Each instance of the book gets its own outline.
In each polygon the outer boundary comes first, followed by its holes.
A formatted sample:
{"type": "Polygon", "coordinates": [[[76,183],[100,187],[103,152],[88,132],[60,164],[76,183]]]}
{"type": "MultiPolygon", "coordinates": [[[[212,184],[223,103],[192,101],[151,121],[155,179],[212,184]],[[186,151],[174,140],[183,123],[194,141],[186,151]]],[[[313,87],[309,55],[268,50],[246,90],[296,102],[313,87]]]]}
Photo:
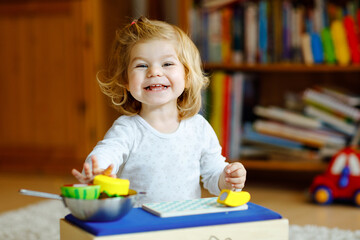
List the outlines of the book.
{"type": "Polygon", "coordinates": [[[320,33],[323,28],[324,28],[325,22],[323,14],[324,13],[325,5],[325,0],[314,0],[314,32],[316,33],[320,33]]]}
{"type": "Polygon", "coordinates": [[[268,26],[267,27],[267,32],[268,40],[267,38],[268,44],[267,49],[267,57],[268,63],[273,63],[274,61],[274,32],[273,13],[274,12],[273,5],[273,1],[271,0],[267,0],[267,6],[268,4],[267,11],[267,22],[268,26]]]}
{"type": "Polygon", "coordinates": [[[231,107],[231,116],[230,139],[230,148],[229,155],[230,159],[238,159],[241,149],[241,125],[242,121],[243,103],[243,98],[244,84],[245,78],[244,74],[237,72],[232,77],[232,84],[231,107]]]}
{"type": "Polygon", "coordinates": [[[324,56],[325,62],[329,64],[334,64],[336,61],[335,51],[331,35],[330,29],[327,27],[321,31],[321,38],[323,46],[324,56]]]}
{"type": "Polygon", "coordinates": [[[272,18],[274,18],[270,21],[273,21],[273,47],[274,51],[273,54],[274,54],[273,58],[274,62],[280,62],[282,58],[282,53],[283,49],[282,47],[283,43],[282,39],[283,37],[282,30],[283,32],[282,25],[282,0],[272,0],[273,4],[273,12],[272,18]]]}
{"type": "Polygon", "coordinates": [[[227,74],[226,74],[222,82],[223,86],[223,90],[222,95],[223,101],[221,116],[222,120],[221,121],[221,136],[220,143],[222,147],[222,155],[227,158],[229,155],[230,133],[231,129],[230,130],[231,113],[231,95],[232,83],[232,79],[231,75],[227,74]]]}
{"type": "Polygon", "coordinates": [[[189,11],[189,19],[190,23],[189,30],[189,35],[190,35],[192,40],[194,43],[198,48],[201,53],[203,53],[202,48],[202,28],[200,18],[201,20],[201,12],[199,8],[190,8],[189,11]]]}
{"type": "Polygon", "coordinates": [[[282,2],[282,40],[283,44],[282,51],[282,60],[285,61],[290,61],[291,59],[291,30],[290,30],[292,22],[290,21],[292,20],[291,15],[291,3],[287,0],[286,0],[282,2]]]}
{"type": "Polygon", "coordinates": [[[234,2],[236,2],[236,0],[206,0],[204,1],[203,2],[203,6],[204,8],[213,9],[211,10],[215,9],[225,6],[234,2]]]}
{"type": "Polygon", "coordinates": [[[352,61],[352,63],[356,63],[356,64],[360,63],[360,51],[359,47],[360,47],[358,40],[358,38],[356,35],[355,24],[353,18],[350,16],[345,16],[343,20],[346,34],[350,52],[352,61]]]}
{"type": "Polygon", "coordinates": [[[323,108],[324,109],[339,115],[340,116],[344,116],[349,118],[353,120],[354,121],[359,121],[360,119],[360,110],[354,107],[348,105],[340,101],[333,97],[323,93],[317,91],[313,89],[308,89],[304,91],[303,97],[304,101],[315,105],[323,108]]]}
{"type": "Polygon", "coordinates": [[[258,15],[258,8],[256,3],[252,2],[245,2],[244,14],[245,16],[244,22],[245,28],[245,51],[246,63],[252,64],[256,63],[257,54],[258,48],[258,25],[257,21],[258,15]]]}
{"type": "Polygon", "coordinates": [[[324,146],[320,148],[310,148],[299,142],[289,140],[282,138],[259,133],[253,130],[251,122],[247,122],[244,126],[244,131],[242,140],[241,157],[244,158],[257,158],[255,159],[264,158],[262,159],[275,157],[281,159],[286,158],[289,160],[299,160],[320,161],[326,157],[330,157],[339,150],[342,148],[331,146],[324,146]]]}
{"type": "Polygon", "coordinates": [[[291,39],[290,37],[291,45],[291,61],[297,63],[302,62],[303,57],[302,56],[301,38],[303,26],[304,10],[303,6],[297,5],[296,5],[291,8],[290,13],[291,11],[291,25],[292,27],[290,28],[291,34],[291,39]]]}
{"type": "Polygon", "coordinates": [[[254,109],[255,114],[259,115],[258,116],[274,120],[280,121],[296,126],[316,129],[321,128],[321,122],[316,119],[305,116],[302,114],[293,112],[288,110],[273,106],[269,107],[256,106],[254,109]]]}
{"type": "Polygon", "coordinates": [[[210,105],[211,108],[210,117],[209,121],[215,132],[220,142],[223,138],[222,132],[223,122],[223,104],[224,99],[223,95],[224,89],[224,85],[223,83],[226,76],[224,72],[218,71],[212,75],[210,83],[210,88],[211,96],[212,96],[210,105]]]}
{"type": "Polygon", "coordinates": [[[257,159],[255,160],[262,159],[268,159],[269,157],[269,155],[267,151],[260,146],[259,148],[256,144],[257,143],[253,144],[250,142],[244,141],[244,144],[241,149],[240,156],[241,159],[257,159]]]}
{"type": "Polygon", "coordinates": [[[260,63],[266,63],[268,62],[267,58],[268,44],[267,39],[268,41],[268,34],[267,25],[268,27],[267,20],[267,14],[268,10],[267,9],[268,5],[266,0],[261,0],[259,3],[259,15],[258,19],[259,31],[259,47],[258,45],[259,53],[259,59],[260,63]]]}
{"type": "Polygon", "coordinates": [[[198,21],[201,21],[201,43],[200,47],[202,58],[205,62],[209,62],[210,61],[209,56],[209,51],[210,53],[209,47],[209,43],[208,39],[209,33],[209,13],[206,11],[201,11],[201,19],[198,21]]]}
{"type": "Polygon", "coordinates": [[[299,160],[304,161],[304,160],[309,161],[320,161],[325,157],[320,154],[320,150],[306,148],[300,149],[289,148],[260,142],[249,141],[244,139],[241,154],[241,159],[248,159],[252,158],[257,159],[284,159],[290,161],[295,161],[299,160]]]}
{"type": "Polygon", "coordinates": [[[265,145],[261,146],[261,147],[269,156],[271,158],[279,160],[282,159],[289,161],[296,161],[300,160],[303,161],[307,161],[318,162],[322,160],[323,158],[324,157],[319,154],[319,150],[307,149],[306,148],[302,149],[295,149],[276,147],[272,147],[265,145]]]}
{"type": "Polygon", "coordinates": [[[222,28],[221,26],[222,32],[222,39],[221,43],[222,51],[221,49],[222,55],[222,61],[223,63],[227,63],[231,62],[232,58],[232,28],[231,24],[233,17],[233,9],[229,7],[226,7],[221,10],[221,16],[222,24],[221,22],[222,28]]]}
{"type": "Polygon", "coordinates": [[[305,147],[302,143],[295,141],[290,140],[275,136],[264,134],[254,131],[253,127],[251,122],[246,122],[244,125],[243,130],[242,142],[250,142],[255,143],[266,144],[272,146],[288,148],[295,149],[302,149],[305,147]]]}
{"type": "Polygon", "coordinates": [[[349,49],[346,37],[346,33],[343,24],[344,23],[340,20],[335,20],[330,24],[330,29],[334,45],[336,58],[339,64],[342,65],[348,65],[350,62],[350,56],[349,49]]]}
{"type": "Polygon", "coordinates": [[[242,63],[244,60],[244,14],[243,3],[237,3],[234,7],[233,11],[232,30],[233,37],[232,46],[233,53],[232,56],[232,62],[235,63],[242,63]]]}
{"type": "Polygon", "coordinates": [[[356,126],[354,124],[350,124],[344,121],[344,119],[339,118],[329,113],[330,112],[323,111],[319,109],[312,106],[306,106],[304,112],[305,110],[305,113],[322,121],[337,130],[347,134],[350,135],[354,135],[356,130],[356,126]]]}
{"type": "Polygon", "coordinates": [[[329,132],[329,134],[325,131],[316,131],[302,128],[294,127],[293,126],[271,121],[256,120],[253,124],[255,130],[261,133],[288,139],[299,142],[311,147],[320,148],[326,145],[330,146],[341,147],[345,147],[346,143],[346,139],[339,137],[335,136],[329,132]]]}
{"type": "Polygon", "coordinates": [[[210,11],[208,15],[208,22],[209,26],[208,31],[208,60],[211,62],[217,63],[221,63],[222,61],[222,24],[222,19],[221,12],[219,11],[210,11]]]}
{"type": "Polygon", "coordinates": [[[354,93],[346,89],[343,89],[339,87],[319,86],[315,86],[314,89],[316,89],[318,91],[333,97],[351,106],[360,106],[360,95],[354,93]]]}
{"type": "Polygon", "coordinates": [[[314,63],[312,51],[311,46],[311,38],[309,34],[307,33],[303,33],[301,36],[301,47],[304,60],[304,63],[308,65],[312,65],[314,63]]]}
{"type": "Polygon", "coordinates": [[[143,204],[142,207],[144,210],[162,218],[171,217],[176,217],[183,216],[204,214],[213,213],[226,212],[246,210],[248,209],[248,205],[246,204],[236,207],[232,207],[230,208],[225,205],[221,204],[217,202],[218,197],[212,197],[208,198],[204,198],[187,200],[168,202],[153,203],[143,204]]]}
{"type": "Polygon", "coordinates": [[[324,59],[323,54],[323,49],[320,36],[316,33],[314,32],[310,34],[311,40],[311,46],[314,63],[322,63],[324,59]]]}

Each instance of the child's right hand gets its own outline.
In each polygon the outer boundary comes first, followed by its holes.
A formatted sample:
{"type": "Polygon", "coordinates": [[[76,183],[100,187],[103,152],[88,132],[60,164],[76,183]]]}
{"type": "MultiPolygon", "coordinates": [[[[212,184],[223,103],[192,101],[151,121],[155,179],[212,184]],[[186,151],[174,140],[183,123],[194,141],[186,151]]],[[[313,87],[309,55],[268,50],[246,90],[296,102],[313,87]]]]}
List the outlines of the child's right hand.
{"type": "Polygon", "coordinates": [[[95,156],[94,155],[91,157],[92,165],[92,170],[88,163],[84,163],[84,171],[85,175],[84,175],[80,172],[78,170],[74,169],[72,171],[73,176],[81,183],[87,184],[92,182],[95,176],[101,174],[116,178],[116,176],[115,174],[111,174],[113,169],[113,165],[112,164],[110,165],[105,169],[99,168],[98,163],[98,162],[95,156]]]}

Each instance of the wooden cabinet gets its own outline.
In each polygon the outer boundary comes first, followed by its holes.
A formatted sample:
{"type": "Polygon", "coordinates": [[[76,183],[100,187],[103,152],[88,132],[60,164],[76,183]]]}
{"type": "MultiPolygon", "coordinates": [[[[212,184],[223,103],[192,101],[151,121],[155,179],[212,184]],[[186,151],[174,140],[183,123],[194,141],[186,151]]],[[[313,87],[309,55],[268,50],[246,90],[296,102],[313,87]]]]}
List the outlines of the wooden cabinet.
{"type": "Polygon", "coordinates": [[[1,105],[0,130],[0,170],[27,172],[31,171],[68,173],[72,167],[80,168],[87,154],[110,126],[114,113],[109,107],[100,91],[95,77],[96,73],[103,65],[116,27],[121,25],[129,14],[130,4],[125,1],[76,0],[54,1],[32,1],[6,1],[0,3],[0,29],[1,33],[0,44],[0,97],[1,105]]]}
{"type": "MultiPolygon", "coordinates": [[[[259,105],[268,106],[272,105],[284,107],[284,96],[287,91],[299,92],[315,85],[319,85],[323,84],[337,86],[348,89],[360,95],[360,65],[348,65],[344,66],[321,64],[306,65],[301,63],[294,64],[280,61],[275,63],[261,64],[257,63],[253,64],[245,64],[229,62],[223,63],[204,63],[204,69],[209,72],[213,72],[216,70],[221,70],[227,72],[241,72],[254,74],[259,81],[259,85],[257,91],[257,101],[259,105]]],[[[315,162],[305,161],[307,162],[276,160],[266,160],[254,159],[250,160],[242,159],[237,159],[243,162],[248,169],[261,170],[299,171],[321,171],[325,169],[327,164],[323,162],[315,162]]],[[[191,30],[190,21],[191,9],[194,3],[199,4],[199,1],[188,0],[183,2],[181,9],[183,16],[187,16],[183,20],[179,22],[181,27],[186,30],[191,30]]],[[[230,1],[222,1],[225,2],[232,2],[230,1]]],[[[278,0],[273,2],[279,2],[278,0]]]]}

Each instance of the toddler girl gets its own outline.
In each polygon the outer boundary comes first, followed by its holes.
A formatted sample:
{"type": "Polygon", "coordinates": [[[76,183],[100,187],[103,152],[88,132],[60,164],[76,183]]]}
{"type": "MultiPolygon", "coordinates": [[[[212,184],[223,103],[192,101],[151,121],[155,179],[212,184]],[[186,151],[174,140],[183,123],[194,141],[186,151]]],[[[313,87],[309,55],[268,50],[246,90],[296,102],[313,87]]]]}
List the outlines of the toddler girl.
{"type": "Polygon", "coordinates": [[[106,134],[103,140],[98,143],[85,161],[83,174],[73,168],[72,174],[82,183],[90,183],[96,174],[104,174],[130,180],[130,189],[146,192],[146,196],[141,199],[141,203],[183,200],[201,198],[200,176],[205,188],[214,195],[218,195],[222,189],[243,189],[247,172],[241,163],[227,164],[221,153],[221,147],[213,130],[209,124],[198,112],[201,106],[201,90],[209,82],[202,72],[200,55],[196,47],[187,35],[178,27],[159,21],[153,21],[142,17],[117,32],[113,47],[109,66],[107,70],[98,75],[99,83],[102,91],[111,99],[114,106],[120,112],[120,116],[106,134]]]}

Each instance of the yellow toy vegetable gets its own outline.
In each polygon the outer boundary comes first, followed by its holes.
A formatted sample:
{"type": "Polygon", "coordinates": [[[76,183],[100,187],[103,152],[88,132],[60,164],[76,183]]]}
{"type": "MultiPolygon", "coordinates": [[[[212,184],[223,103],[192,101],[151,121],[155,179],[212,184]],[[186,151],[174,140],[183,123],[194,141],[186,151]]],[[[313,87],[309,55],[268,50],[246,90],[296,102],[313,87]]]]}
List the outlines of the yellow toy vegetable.
{"type": "Polygon", "coordinates": [[[250,195],[249,193],[245,191],[237,192],[232,191],[228,189],[223,189],[225,190],[222,190],[217,200],[218,203],[226,205],[226,206],[235,207],[243,205],[250,201],[251,196],[250,195]]]}
{"type": "Polygon", "coordinates": [[[93,183],[97,185],[100,185],[100,191],[102,192],[106,192],[107,195],[120,195],[118,196],[124,195],[128,195],[129,193],[129,187],[130,183],[129,180],[125,179],[113,178],[108,176],[102,175],[96,175],[94,179],[93,183]]]}

